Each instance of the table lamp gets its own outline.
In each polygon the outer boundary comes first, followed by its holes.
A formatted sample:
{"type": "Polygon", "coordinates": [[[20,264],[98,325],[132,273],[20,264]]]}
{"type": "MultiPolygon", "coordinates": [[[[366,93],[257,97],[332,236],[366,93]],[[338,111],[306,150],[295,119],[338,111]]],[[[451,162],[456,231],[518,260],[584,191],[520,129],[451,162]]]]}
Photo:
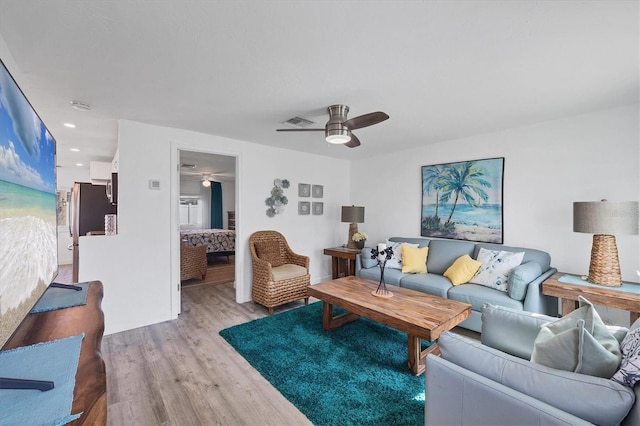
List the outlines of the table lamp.
{"type": "Polygon", "coordinates": [[[617,287],[622,285],[617,246],[614,234],[638,234],[639,209],[637,201],[623,202],[610,202],[606,200],[591,202],[573,202],[573,231],[577,232],[594,234],[593,239],[589,269],[587,281],[596,284],[613,287],[617,287]]]}
{"type": "Polygon", "coordinates": [[[345,222],[350,223],[349,230],[349,235],[348,239],[347,248],[356,249],[356,242],[352,241],[352,237],[358,230],[357,223],[364,223],[364,207],[360,206],[353,206],[341,206],[341,222],[345,222]]]}

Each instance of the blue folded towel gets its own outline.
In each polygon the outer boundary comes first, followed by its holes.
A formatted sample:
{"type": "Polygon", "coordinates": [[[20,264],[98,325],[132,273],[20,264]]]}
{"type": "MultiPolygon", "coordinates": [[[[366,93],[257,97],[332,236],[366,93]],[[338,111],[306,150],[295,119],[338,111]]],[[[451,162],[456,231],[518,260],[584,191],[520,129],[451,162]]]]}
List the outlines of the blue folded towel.
{"type": "Polygon", "coordinates": [[[0,352],[0,377],[54,381],[54,389],[44,392],[37,390],[20,390],[0,389],[0,425],[63,425],[80,417],[81,413],[71,415],[76,372],[78,366],[81,344],[85,334],[0,352]]]}
{"type": "Polygon", "coordinates": [[[42,296],[31,311],[31,313],[40,313],[65,308],[84,305],[86,304],[87,292],[88,292],[89,282],[75,284],[83,289],[79,291],[72,289],[49,287],[42,296]]]}
{"type": "MultiPolygon", "coordinates": [[[[564,283],[582,285],[600,288],[604,286],[597,284],[591,283],[585,280],[578,276],[570,275],[563,275],[557,280],[564,283]]],[[[640,285],[633,283],[623,282],[622,286],[616,287],[607,286],[606,288],[610,290],[626,292],[637,294],[640,294],[640,285]]]]}

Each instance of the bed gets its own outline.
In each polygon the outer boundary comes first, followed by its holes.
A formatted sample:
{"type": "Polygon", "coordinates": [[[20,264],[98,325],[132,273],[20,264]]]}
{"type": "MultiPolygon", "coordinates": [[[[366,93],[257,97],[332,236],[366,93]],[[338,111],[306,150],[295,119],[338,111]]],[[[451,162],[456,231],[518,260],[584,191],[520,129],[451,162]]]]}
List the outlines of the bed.
{"type": "Polygon", "coordinates": [[[229,256],[235,254],[235,230],[213,229],[196,229],[192,230],[184,230],[180,231],[180,239],[187,244],[193,246],[199,246],[206,245],[207,249],[206,251],[208,257],[220,256],[229,256]]]}

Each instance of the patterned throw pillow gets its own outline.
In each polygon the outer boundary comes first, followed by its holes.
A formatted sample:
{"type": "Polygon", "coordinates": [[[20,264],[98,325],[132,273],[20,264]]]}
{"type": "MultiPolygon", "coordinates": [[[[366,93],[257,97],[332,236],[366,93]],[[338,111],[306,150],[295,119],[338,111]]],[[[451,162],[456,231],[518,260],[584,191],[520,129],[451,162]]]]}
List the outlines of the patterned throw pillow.
{"type": "Polygon", "coordinates": [[[521,264],[524,257],[525,252],[512,253],[514,252],[487,250],[481,247],[477,259],[483,264],[470,282],[473,283],[497,289],[504,292],[508,292],[508,281],[509,275],[514,268],[521,264]]]}
{"type": "Polygon", "coordinates": [[[633,387],[640,379],[640,328],[636,328],[636,329],[629,331],[623,340],[620,346],[622,357],[621,363],[618,371],[613,375],[611,379],[625,386],[633,387]]]}
{"type": "Polygon", "coordinates": [[[393,251],[392,257],[386,262],[385,267],[395,269],[402,269],[402,250],[401,246],[406,245],[412,247],[418,247],[419,244],[415,244],[402,242],[396,242],[386,241],[386,247],[392,247],[393,251]]]}

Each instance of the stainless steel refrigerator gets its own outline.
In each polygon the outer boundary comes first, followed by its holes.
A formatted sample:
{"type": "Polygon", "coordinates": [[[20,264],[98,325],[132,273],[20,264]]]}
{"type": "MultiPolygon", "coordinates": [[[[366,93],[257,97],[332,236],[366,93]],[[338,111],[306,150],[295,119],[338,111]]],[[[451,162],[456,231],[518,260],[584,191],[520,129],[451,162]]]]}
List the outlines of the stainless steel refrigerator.
{"type": "Polygon", "coordinates": [[[105,214],[117,214],[117,206],[111,203],[108,197],[105,185],[94,185],[90,183],[75,182],[72,191],[69,215],[70,221],[70,232],[72,239],[73,261],[73,269],[72,282],[78,283],[79,267],[79,237],[88,235],[104,235],[105,221],[105,214]]]}

